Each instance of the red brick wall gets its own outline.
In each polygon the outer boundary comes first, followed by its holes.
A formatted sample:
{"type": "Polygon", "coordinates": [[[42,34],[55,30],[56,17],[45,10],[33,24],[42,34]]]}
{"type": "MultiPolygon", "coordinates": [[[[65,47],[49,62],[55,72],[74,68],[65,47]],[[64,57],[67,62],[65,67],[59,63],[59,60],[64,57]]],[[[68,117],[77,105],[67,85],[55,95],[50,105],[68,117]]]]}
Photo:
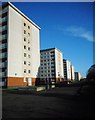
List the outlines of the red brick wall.
{"type": "MultiPolygon", "coordinates": [[[[21,86],[28,86],[28,78],[26,78],[26,82],[24,82],[24,78],[22,77],[8,77],[7,80],[7,85],[8,87],[21,86]]],[[[35,85],[36,78],[32,78],[32,86],[36,86],[35,85]]]]}

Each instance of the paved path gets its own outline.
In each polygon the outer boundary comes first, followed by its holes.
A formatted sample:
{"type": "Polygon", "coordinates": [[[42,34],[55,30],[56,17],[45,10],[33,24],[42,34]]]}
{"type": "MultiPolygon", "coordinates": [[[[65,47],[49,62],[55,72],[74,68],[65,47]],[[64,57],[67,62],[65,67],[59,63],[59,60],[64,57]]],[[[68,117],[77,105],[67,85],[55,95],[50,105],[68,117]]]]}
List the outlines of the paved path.
{"type": "Polygon", "coordinates": [[[51,90],[38,92],[36,93],[32,93],[32,92],[29,94],[20,92],[10,93],[6,91],[3,91],[3,104],[2,102],[3,110],[3,118],[23,118],[59,118],[79,118],[91,118],[95,117],[94,104],[93,100],[82,99],[82,97],[80,97],[76,96],[76,92],[78,88],[76,87],[66,87],[62,88],[55,88],[51,90]]]}

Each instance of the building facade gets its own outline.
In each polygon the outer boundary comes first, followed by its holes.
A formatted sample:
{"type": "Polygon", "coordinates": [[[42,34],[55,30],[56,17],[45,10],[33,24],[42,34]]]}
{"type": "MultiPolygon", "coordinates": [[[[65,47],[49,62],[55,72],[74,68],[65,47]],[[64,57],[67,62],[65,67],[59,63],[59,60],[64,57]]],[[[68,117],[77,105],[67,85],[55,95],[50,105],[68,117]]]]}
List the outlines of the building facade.
{"type": "Polygon", "coordinates": [[[76,81],[80,81],[81,77],[81,74],[78,72],[73,73],[75,74],[75,79],[76,81]]]}
{"type": "Polygon", "coordinates": [[[52,84],[52,83],[56,83],[61,81],[63,80],[64,72],[63,74],[63,69],[62,65],[63,67],[63,61],[62,63],[63,57],[62,52],[56,48],[52,48],[48,49],[42,50],[40,52],[40,80],[44,81],[46,83],[48,82],[52,84]]]}
{"type": "Polygon", "coordinates": [[[64,75],[64,79],[67,80],[71,80],[71,64],[69,60],[63,59],[63,63],[64,75]]]}
{"type": "Polygon", "coordinates": [[[75,78],[74,71],[74,67],[75,66],[71,65],[71,80],[73,81],[75,78]]]}
{"type": "Polygon", "coordinates": [[[2,33],[2,37],[0,34],[0,80],[4,81],[3,82],[3,85],[5,85],[9,87],[12,86],[25,86],[29,85],[30,86],[35,85],[35,82],[38,77],[39,77],[38,75],[40,64],[40,39],[40,27],[38,26],[33,22],[19,10],[13,5],[9,2],[2,6],[2,13],[0,13],[0,14],[2,17],[2,21],[0,24],[1,25],[2,23],[2,29],[0,29],[1,30],[0,33],[2,33]]]}

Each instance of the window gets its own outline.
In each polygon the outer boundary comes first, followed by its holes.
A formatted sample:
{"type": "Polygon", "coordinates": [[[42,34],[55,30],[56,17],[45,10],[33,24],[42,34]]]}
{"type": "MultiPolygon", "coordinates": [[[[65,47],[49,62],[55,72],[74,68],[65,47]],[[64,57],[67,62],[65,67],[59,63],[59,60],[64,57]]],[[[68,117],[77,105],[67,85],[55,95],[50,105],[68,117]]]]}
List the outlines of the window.
{"type": "Polygon", "coordinates": [[[28,45],[30,42],[30,40],[28,40],[28,45]]]}
{"type": "Polygon", "coordinates": [[[28,26],[28,29],[30,29],[30,26],[28,26]]]}
{"type": "Polygon", "coordinates": [[[51,54],[54,54],[54,51],[51,51],[51,54]]]}
{"type": "Polygon", "coordinates": [[[52,66],[54,64],[56,63],[53,61],[51,61],[52,66]]]}
{"type": "Polygon", "coordinates": [[[54,58],[50,60],[52,61],[56,60],[54,59],[54,58]]]}
{"type": "Polygon", "coordinates": [[[26,34],[26,31],[24,29],[24,34],[26,34]]]}
{"type": "Polygon", "coordinates": [[[26,38],[24,38],[24,41],[26,41],[26,38]]]}
{"type": "Polygon", "coordinates": [[[56,71],[52,70],[50,71],[54,73],[56,71]]]}
{"type": "Polygon", "coordinates": [[[28,36],[30,36],[30,33],[28,33],[28,36]]]}
{"type": "Polygon", "coordinates": [[[28,55],[28,58],[30,58],[30,55],[28,55]]]}
{"type": "Polygon", "coordinates": [[[55,66],[51,66],[51,68],[55,68],[55,66]]]}
{"type": "Polygon", "coordinates": [[[26,69],[24,69],[24,73],[26,73],[26,69]]]}
{"type": "Polygon", "coordinates": [[[55,74],[52,74],[52,76],[55,76],[55,74]]]}
{"type": "Polygon", "coordinates": [[[40,68],[43,69],[43,67],[40,68]]]}
{"type": "Polygon", "coordinates": [[[24,49],[26,49],[26,46],[24,44],[24,49]]]}
{"type": "Polygon", "coordinates": [[[3,17],[2,19],[2,23],[3,22],[7,21],[7,17],[3,17]]]}
{"type": "Polygon", "coordinates": [[[51,67],[55,66],[55,64],[51,64],[51,67]]]}
{"type": "Polygon", "coordinates": [[[2,26],[7,25],[7,21],[6,21],[2,23],[2,26]]]}
{"type": "Polygon", "coordinates": [[[28,47],[29,52],[30,51],[30,47],[28,47]]]}
{"type": "Polygon", "coordinates": [[[50,56],[47,56],[48,59],[50,56]]]}
{"type": "Polygon", "coordinates": [[[55,57],[55,55],[51,55],[51,57],[55,57]]]}
{"type": "Polygon", "coordinates": [[[26,26],[26,23],[24,23],[24,26],[26,26]]]}
{"type": "Polygon", "coordinates": [[[24,65],[26,65],[26,61],[24,61],[24,65]]]}
{"type": "Polygon", "coordinates": [[[24,53],[24,57],[26,57],[26,53],[24,53]]]}
{"type": "Polygon", "coordinates": [[[29,61],[28,63],[29,67],[31,63],[29,61]]]}
{"type": "Polygon", "coordinates": [[[31,73],[30,69],[29,71],[28,69],[28,73],[31,73]]]}

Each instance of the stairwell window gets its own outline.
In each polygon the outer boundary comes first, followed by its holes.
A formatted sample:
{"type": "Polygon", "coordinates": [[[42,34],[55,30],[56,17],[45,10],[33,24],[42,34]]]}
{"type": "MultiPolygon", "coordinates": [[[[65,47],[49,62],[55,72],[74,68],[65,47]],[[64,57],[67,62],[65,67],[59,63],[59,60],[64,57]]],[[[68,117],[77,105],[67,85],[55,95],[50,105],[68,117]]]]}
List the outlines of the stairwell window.
{"type": "Polygon", "coordinates": [[[24,65],[26,65],[26,61],[24,61],[24,65]]]}
{"type": "Polygon", "coordinates": [[[28,40],[28,45],[30,42],[30,40],[28,40]]]}
{"type": "Polygon", "coordinates": [[[29,67],[31,63],[29,61],[28,63],[29,67]]]}
{"type": "Polygon", "coordinates": [[[24,29],[24,34],[26,34],[26,31],[24,29]]]}
{"type": "Polygon", "coordinates": [[[30,47],[28,47],[29,52],[30,51],[30,47]]]}
{"type": "Polygon", "coordinates": [[[30,29],[30,26],[28,26],[28,29],[30,29]]]}
{"type": "Polygon", "coordinates": [[[24,38],[25,43],[26,42],[26,38],[24,38]]]}
{"type": "Polygon", "coordinates": [[[30,33],[28,33],[28,36],[30,36],[30,33]]]}
{"type": "Polygon", "coordinates": [[[29,71],[28,69],[28,73],[31,73],[30,69],[29,71]]]}
{"type": "Polygon", "coordinates": [[[30,55],[28,55],[28,58],[30,58],[30,55]]]}
{"type": "Polygon", "coordinates": [[[24,44],[24,49],[26,49],[26,46],[24,44]]]}
{"type": "Polygon", "coordinates": [[[26,57],[26,53],[24,53],[24,57],[26,57]]]}

